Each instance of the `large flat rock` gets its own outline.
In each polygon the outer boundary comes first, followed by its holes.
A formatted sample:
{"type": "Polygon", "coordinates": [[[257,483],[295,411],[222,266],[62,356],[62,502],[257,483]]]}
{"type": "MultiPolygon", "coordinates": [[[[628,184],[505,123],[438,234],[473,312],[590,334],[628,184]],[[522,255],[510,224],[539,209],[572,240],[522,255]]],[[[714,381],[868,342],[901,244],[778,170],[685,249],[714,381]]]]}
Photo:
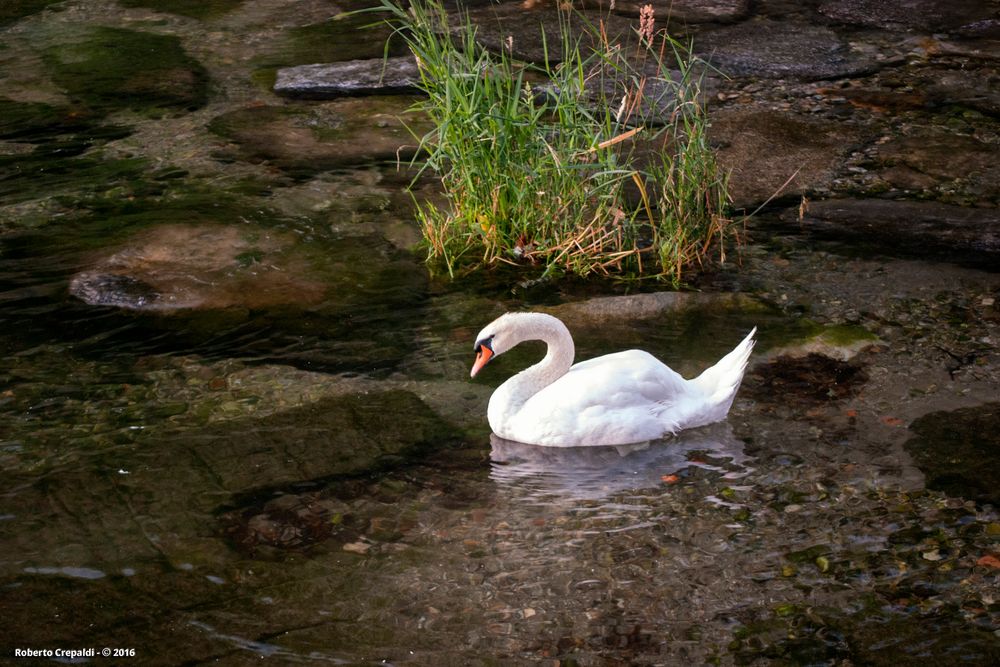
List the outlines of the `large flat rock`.
{"type": "Polygon", "coordinates": [[[211,122],[210,129],[233,142],[243,157],[268,161],[283,169],[316,172],[344,166],[410,159],[416,153],[420,141],[412,133],[422,133],[429,129],[428,123],[418,116],[406,112],[416,99],[408,96],[370,96],[362,98],[349,98],[300,106],[250,106],[223,114],[211,122]]]}
{"type": "Polygon", "coordinates": [[[84,267],[70,280],[69,293],[92,306],[106,306],[165,315],[229,309],[269,310],[282,309],[343,312],[369,306],[377,293],[381,303],[408,302],[426,288],[426,270],[409,255],[396,252],[386,241],[370,236],[348,236],[316,243],[288,230],[250,224],[204,223],[161,223],[133,233],[107,249],[93,252],[84,267]]]}
{"type": "Polygon", "coordinates": [[[373,388],[369,390],[330,396],[309,404],[262,418],[222,423],[206,427],[196,436],[186,431],[175,436],[167,434],[159,447],[166,451],[176,448],[199,459],[223,488],[240,493],[257,488],[278,486],[333,476],[357,474],[396,464],[421,449],[439,445],[455,432],[423,402],[407,390],[373,388]]]}
{"type": "Polygon", "coordinates": [[[283,96],[311,99],[325,99],[355,95],[408,93],[419,92],[420,75],[415,61],[410,55],[396,58],[357,60],[324,64],[312,64],[278,69],[274,91],[283,96]]]}
{"type": "Polygon", "coordinates": [[[68,289],[73,295],[89,304],[118,307],[132,310],[166,312],[188,309],[224,308],[236,306],[255,308],[291,304],[306,305],[318,303],[325,297],[327,286],[313,275],[307,259],[296,248],[296,238],[293,234],[253,227],[212,224],[166,224],[137,234],[111,255],[96,260],[93,265],[73,276],[68,289]]]}

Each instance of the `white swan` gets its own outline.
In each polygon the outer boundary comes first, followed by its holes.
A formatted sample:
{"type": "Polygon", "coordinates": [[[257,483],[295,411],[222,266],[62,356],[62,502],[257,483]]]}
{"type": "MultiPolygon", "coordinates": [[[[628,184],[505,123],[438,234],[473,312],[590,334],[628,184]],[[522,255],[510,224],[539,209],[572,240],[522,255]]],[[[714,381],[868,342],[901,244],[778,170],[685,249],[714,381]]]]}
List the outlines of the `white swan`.
{"type": "Polygon", "coordinates": [[[491,360],[525,340],[542,340],[549,346],[543,360],[505,381],[490,397],[487,419],[496,436],[528,444],[562,447],[589,445],[620,445],[656,439],[686,429],[717,422],[726,417],[741,382],[754,341],[755,327],[734,350],[694,379],[687,380],[645,351],[631,350],[601,356],[573,365],[575,348],[569,330],[559,319],[543,313],[507,313],[486,326],[478,335],[475,344],[476,359],[470,374],[473,378],[491,360]]]}

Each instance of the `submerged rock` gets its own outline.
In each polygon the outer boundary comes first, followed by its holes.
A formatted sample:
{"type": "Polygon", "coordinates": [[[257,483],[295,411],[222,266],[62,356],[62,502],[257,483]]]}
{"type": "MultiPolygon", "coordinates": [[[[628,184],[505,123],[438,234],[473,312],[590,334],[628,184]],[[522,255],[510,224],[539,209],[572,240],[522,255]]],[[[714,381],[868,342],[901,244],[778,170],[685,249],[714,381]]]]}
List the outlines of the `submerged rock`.
{"type": "Polygon", "coordinates": [[[831,401],[840,400],[853,396],[867,380],[868,376],[860,366],[828,357],[821,354],[811,353],[801,357],[782,356],[765,363],[756,365],[748,372],[744,382],[744,392],[762,403],[783,407],[796,405],[805,406],[823,405],[831,401]]]}
{"type": "Polygon", "coordinates": [[[225,308],[236,306],[255,308],[285,304],[307,305],[322,301],[326,293],[327,285],[314,277],[308,261],[295,250],[295,237],[290,234],[254,228],[205,224],[201,225],[167,224],[137,235],[115,253],[96,262],[92,267],[77,274],[70,280],[70,293],[89,304],[152,311],[175,311],[183,309],[225,308]]]}
{"type": "Polygon", "coordinates": [[[60,135],[91,129],[89,119],[75,109],[57,107],[48,104],[19,102],[5,98],[0,98],[0,139],[8,139],[20,142],[39,142],[60,135]]]}
{"type": "Polygon", "coordinates": [[[177,448],[196,458],[209,470],[220,486],[233,494],[344,475],[356,475],[399,464],[424,449],[440,446],[455,435],[455,431],[414,394],[399,389],[375,390],[337,395],[260,419],[247,419],[206,426],[196,435],[187,430],[165,438],[156,446],[166,452],[177,448]]]}
{"type": "Polygon", "coordinates": [[[0,7],[0,26],[3,26],[35,13],[39,12],[49,5],[54,4],[61,0],[6,0],[0,7]]]}
{"type": "Polygon", "coordinates": [[[211,130],[233,141],[246,156],[270,161],[283,168],[301,171],[317,172],[341,166],[408,159],[415,155],[419,144],[413,133],[421,134],[430,128],[421,117],[409,114],[404,122],[403,117],[415,98],[402,96],[374,96],[361,99],[350,98],[300,107],[259,106],[240,109],[218,116],[210,125],[211,130]]]}
{"type": "Polygon", "coordinates": [[[279,69],[274,89],[276,93],[287,96],[314,99],[325,99],[353,95],[409,93],[419,92],[420,74],[413,56],[404,56],[395,58],[358,60],[325,64],[313,64],[279,69]]]}
{"type": "MultiPolygon", "coordinates": [[[[300,21],[320,19],[315,22],[297,26],[285,31],[275,30],[270,25],[267,33],[269,41],[253,57],[256,66],[277,68],[318,63],[332,63],[360,59],[381,59],[386,56],[402,56],[410,54],[405,40],[394,32],[393,27],[382,21],[378,14],[365,13],[351,14],[348,10],[358,8],[364,3],[349,4],[341,3],[315,2],[313,12],[304,14],[300,21]]],[[[275,19],[284,18],[284,12],[275,9],[275,19]]]]}
{"type": "Polygon", "coordinates": [[[224,533],[240,550],[259,557],[258,551],[264,548],[287,550],[302,550],[331,537],[342,525],[348,506],[341,501],[315,493],[297,494],[282,494],[260,506],[226,512],[221,517],[224,533]]]}
{"type": "Polygon", "coordinates": [[[934,412],[915,420],[909,428],[917,435],[903,445],[925,475],[927,487],[955,496],[1000,505],[1000,403],[989,403],[978,407],[961,409],[949,412],[934,412]]]}
{"type": "MultiPolygon", "coordinates": [[[[802,228],[825,235],[851,239],[890,253],[917,254],[923,256],[942,256],[976,264],[995,266],[1000,259],[1000,213],[996,209],[953,206],[936,202],[868,199],[840,199],[813,202],[809,204],[801,223],[802,228]]],[[[790,222],[798,216],[798,209],[786,212],[784,218],[790,222]]]]}
{"type": "Polygon", "coordinates": [[[44,50],[44,59],[55,82],[66,89],[70,97],[97,111],[106,112],[122,109],[151,112],[180,111],[199,108],[206,103],[208,94],[208,75],[203,66],[184,51],[178,37],[116,28],[99,27],[88,30],[72,43],[50,46],[44,50]]]}

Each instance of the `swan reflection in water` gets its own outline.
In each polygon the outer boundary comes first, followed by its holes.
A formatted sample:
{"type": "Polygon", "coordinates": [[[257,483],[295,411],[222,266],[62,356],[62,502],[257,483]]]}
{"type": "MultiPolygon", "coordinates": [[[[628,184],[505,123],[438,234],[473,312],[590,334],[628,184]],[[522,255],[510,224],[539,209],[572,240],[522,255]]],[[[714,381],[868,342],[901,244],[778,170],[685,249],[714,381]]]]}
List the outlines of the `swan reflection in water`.
{"type": "Polygon", "coordinates": [[[556,497],[571,499],[598,500],[617,493],[663,486],[663,477],[693,466],[723,473],[724,478],[740,478],[751,472],[745,464],[750,458],[744,453],[744,443],[735,437],[729,424],[724,422],[684,431],[673,437],[631,445],[609,446],[547,447],[514,442],[491,434],[491,479],[496,483],[535,498],[556,497]],[[704,460],[727,459],[728,463],[711,463],[704,460]]]}

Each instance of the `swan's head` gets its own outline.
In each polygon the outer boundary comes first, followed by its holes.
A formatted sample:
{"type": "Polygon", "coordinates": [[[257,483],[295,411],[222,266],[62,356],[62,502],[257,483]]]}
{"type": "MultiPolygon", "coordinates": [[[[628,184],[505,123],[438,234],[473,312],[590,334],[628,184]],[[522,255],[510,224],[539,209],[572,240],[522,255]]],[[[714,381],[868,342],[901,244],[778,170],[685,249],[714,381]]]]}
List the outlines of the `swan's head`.
{"type": "Polygon", "coordinates": [[[498,318],[482,329],[477,336],[474,348],[476,358],[470,374],[474,378],[480,370],[495,357],[504,353],[523,341],[543,338],[546,332],[557,328],[565,330],[565,326],[556,318],[548,314],[523,312],[524,313],[507,313],[498,318]]]}

